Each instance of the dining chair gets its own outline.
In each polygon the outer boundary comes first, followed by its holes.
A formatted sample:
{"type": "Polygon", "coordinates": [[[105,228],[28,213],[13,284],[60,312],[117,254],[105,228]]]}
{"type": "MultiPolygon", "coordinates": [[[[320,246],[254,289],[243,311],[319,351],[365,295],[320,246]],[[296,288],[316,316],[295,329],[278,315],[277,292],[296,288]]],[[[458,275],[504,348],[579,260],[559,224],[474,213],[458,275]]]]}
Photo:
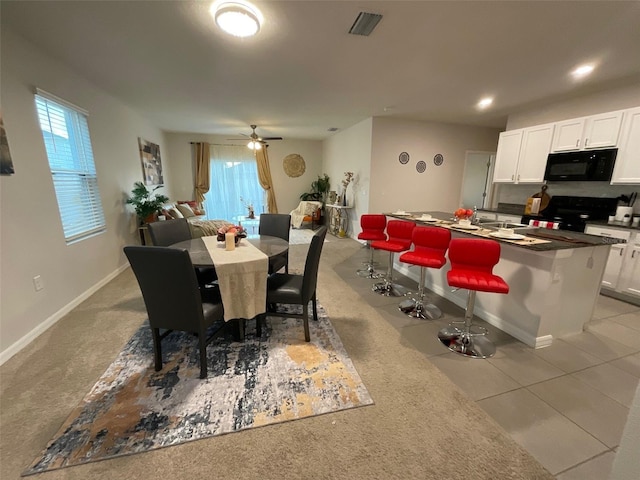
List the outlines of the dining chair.
{"type": "Polygon", "coordinates": [[[153,339],[155,370],[159,372],[162,368],[162,357],[161,340],[175,330],[195,333],[198,338],[200,369],[200,378],[207,378],[207,367],[206,348],[209,343],[222,332],[224,323],[207,338],[207,330],[214,322],[223,320],[223,307],[221,302],[203,302],[194,268],[187,250],[153,246],[125,246],[124,250],[140,287],[147,311],[153,339]]]}
{"type": "Polygon", "coordinates": [[[266,316],[290,317],[303,319],[305,341],[309,343],[310,339],[308,316],[308,303],[312,301],[313,319],[317,321],[317,310],[316,289],[320,258],[327,230],[327,226],[322,226],[313,235],[306,259],[303,275],[298,274],[276,273],[267,278],[267,313],[257,316],[256,333],[260,338],[262,322],[266,316]],[[278,312],[273,307],[277,304],[302,305],[302,313],[278,312]]]}
{"type": "MultiPolygon", "coordinates": [[[[153,222],[148,224],[148,229],[153,245],[166,247],[182,241],[188,240],[192,238],[191,231],[187,219],[181,218],[169,220],[153,222]]],[[[217,280],[217,276],[214,268],[204,267],[196,267],[195,269],[199,284],[203,286],[211,284],[217,280]]]]}
{"type": "MultiPolygon", "coordinates": [[[[260,215],[259,224],[259,234],[273,236],[283,239],[289,242],[291,221],[291,215],[287,214],[267,214],[265,213],[260,215]]],[[[284,267],[287,274],[289,273],[288,264],[288,250],[279,255],[269,259],[269,274],[275,273],[284,267]]]]}

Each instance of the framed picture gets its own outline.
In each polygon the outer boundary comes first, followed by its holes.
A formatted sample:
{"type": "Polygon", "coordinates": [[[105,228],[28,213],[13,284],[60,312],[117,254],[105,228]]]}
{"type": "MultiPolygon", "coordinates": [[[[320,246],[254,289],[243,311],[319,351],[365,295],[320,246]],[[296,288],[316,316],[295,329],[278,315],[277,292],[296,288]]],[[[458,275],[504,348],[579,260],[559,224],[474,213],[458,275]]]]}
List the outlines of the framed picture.
{"type": "Polygon", "coordinates": [[[5,175],[11,175],[15,173],[15,172],[11,156],[7,137],[3,122],[2,112],[0,110],[0,174],[5,175]]]}
{"type": "Polygon", "coordinates": [[[140,137],[138,138],[140,155],[142,165],[144,181],[145,185],[163,185],[164,183],[159,145],[153,143],[145,140],[140,137]]]}

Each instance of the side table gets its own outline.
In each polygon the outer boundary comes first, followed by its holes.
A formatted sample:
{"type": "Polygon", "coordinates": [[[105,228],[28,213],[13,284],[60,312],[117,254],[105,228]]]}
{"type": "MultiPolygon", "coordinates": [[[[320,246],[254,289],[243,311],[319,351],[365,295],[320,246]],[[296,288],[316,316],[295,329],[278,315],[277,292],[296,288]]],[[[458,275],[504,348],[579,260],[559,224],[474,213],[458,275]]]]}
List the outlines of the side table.
{"type": "Polygon", "coordinates": [[[325,208],[332,209],[329,213],[329,225],[328,232],[335,236],[342,238],[346,238],[349,224],[349,218],[348,211],[354,207],[350,206],[347,206],[327,204],[325,208]]]}

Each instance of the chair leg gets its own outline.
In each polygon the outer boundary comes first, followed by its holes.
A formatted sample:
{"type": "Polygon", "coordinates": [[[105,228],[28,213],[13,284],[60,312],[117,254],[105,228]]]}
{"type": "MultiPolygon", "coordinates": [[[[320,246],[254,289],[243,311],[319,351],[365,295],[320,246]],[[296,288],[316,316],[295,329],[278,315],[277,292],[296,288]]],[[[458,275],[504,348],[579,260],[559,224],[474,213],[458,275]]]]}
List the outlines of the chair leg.
{"type": "Polygon", "coordinates": [[[408,289],[398,284],[393,283],[393,264],[394,252],[389,251],[389,262],[386,276],[383,281],[384,282],[379,282],[373,285],[372,290],[377,293],[384,296],[403,296],[409,293],[408,289]]]}
{"type": "Polygon", "coordinates": [[[159,328],[152,328],[152,333],[154,349],[154,355],[155,371],[160,371],[162,368],[162,361],[161,342],[161,338],[159,328]]]}
{"type": "Polygon", "coordinates": [[[257,339],[262,337],[262,322],[267,320],[266,319],[266,313],[264,314],[260,314],[256,316],[256,335],[257,339]]]}
{"type": "Polygon", "coordinates": [[[207,378],[207,366],[206,343],[206,332],[200,332],[198,336],[199,340],[199,345],[200,353],[199,351],[200,363],[200,378],[203,379],[207,378]]]}
{"type": "Polygon", "coordinates": [[[305,340],[306,342],[310,342],[309,320],[308,317],[308,305],[303,305],[303,321],[305,340]]]}
{"type": "Polygon", "coordinates": [[[314,292],[312,299],[313,317],[314,321],[318,321],[317,308],[317,304],[316,293],[314,292]]]}
{"type": "Polygon", "coordinates": [[[424,304],[424,291],[426,267],[421,267],[419,286],[418,299],[408,299],[401,302],[398,307],[400,311],[414,318],[427,319],[436,319],[442,316],[441,310],[435,304],[424,304]]]}
{"type": "Polygon", "coordinates": [[[463,330],[451,325],[440,330],[438,337],[441,342],[450,350],[461,355],[473,358],[488,358],[494,355],[496,350],[495,346],[487,337],[487,331],[482,327],[474,326],[483,332],[475,334],[472,330],[472,320],[476,294],[476,290],[470,290],[468,295],[464,326],[463,330]]]}

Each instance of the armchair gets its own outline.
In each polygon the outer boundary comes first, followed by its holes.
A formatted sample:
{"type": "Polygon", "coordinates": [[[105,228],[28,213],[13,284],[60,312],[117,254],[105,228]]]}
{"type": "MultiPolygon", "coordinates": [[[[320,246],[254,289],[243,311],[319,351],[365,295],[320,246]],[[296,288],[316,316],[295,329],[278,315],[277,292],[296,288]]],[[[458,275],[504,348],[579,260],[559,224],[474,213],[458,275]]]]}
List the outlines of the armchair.
{"type": "Polygon", "coordinates": [[[311,229],[314,230],[320,226],[321,222],[322,211],[323,203],[319,201],[301,201],[296,209],[290,212],[292,225],[295,228],[300,228],[304,222],[311,222],[311,229]]]}

